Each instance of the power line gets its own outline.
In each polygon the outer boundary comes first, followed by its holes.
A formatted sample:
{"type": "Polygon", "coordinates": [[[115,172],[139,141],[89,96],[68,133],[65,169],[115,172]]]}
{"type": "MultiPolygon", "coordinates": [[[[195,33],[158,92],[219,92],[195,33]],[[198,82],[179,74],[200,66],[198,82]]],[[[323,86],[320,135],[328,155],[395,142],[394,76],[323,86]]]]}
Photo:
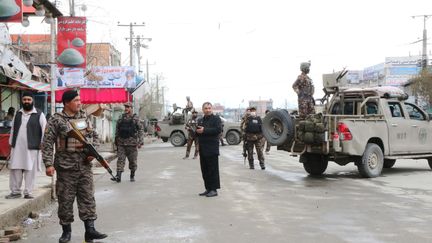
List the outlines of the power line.
{"type": "Polygon", "coordinates": [[[136,22],[128,24],[129,25],[120,24],[120,22],[118,22],[118,26],[123,27],[129,27],[130,29],[129,46],[130,44],[130,66],[133,66],[133,38],[134,33],[133,31],[133,27],[144,27],[145,25],[145,23],[143,21],[142,24],[136,24],[136,22]]]}

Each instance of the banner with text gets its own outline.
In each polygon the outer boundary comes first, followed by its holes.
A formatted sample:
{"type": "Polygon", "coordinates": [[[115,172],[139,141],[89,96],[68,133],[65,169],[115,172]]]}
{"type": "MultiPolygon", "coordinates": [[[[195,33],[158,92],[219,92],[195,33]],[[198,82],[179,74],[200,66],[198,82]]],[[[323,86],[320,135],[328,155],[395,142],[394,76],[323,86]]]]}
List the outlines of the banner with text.
{"type": "Polygon", "coordinates": [[[57,87],[82,87],[84,84],[84,69],[82,68],[69,68],[63,67],[65,68],[58,68],[57,71],[57,87]]]}
{"type": "Polygon", "coordinates": [[[419,74],[421,67],[421,56],[409,56],[405,57],[387,57],[385,62],[386,76],[386,85],[390,85],[399,86],[404,84],[412,78],[419,74]]]}
{"type": "Polygon", "coordinates": [[[126,66],[99,66],[97,67],[92,67],[89,74],[85,77],[84,82],[84,87],[89,88],[125,88],[129,90],[132,90],[136,88],[138,80],[135,72],[134,67],[126,66]]]}
{"type": "Polygon", "coordinates": [[[57,63],[59,67],[65,67],[86,68],[86,17],[58,17],[58,22],[57,27],[58,31],[57,52],[57,63]]]}

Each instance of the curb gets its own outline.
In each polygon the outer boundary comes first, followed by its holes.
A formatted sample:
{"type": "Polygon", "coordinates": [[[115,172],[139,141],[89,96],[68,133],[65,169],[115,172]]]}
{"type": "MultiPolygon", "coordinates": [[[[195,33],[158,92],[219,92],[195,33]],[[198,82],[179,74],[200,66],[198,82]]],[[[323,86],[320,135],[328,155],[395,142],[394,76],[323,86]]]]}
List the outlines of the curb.
{"type": "MultiPolygon", "coordinates": [[[[41,210],[49,205],[54,202],[51,198],[51,188],[49,184],[44,186],[37,188],[42,191],[42,192],[33,199],[29,200],[23,204],[11,209],[0,215],[0,229],[8,226],[12,226],[21,225],[24,219],[28,217],[29,213],[33,211],[37,211],[41,210]]],[[[106,160],[110,163],[113,160],[117,158],[117,154],[112,154],[114,155],[107,156],[106,160]]],[[[99,168],[100,164],[96,161],[99,168]]]]}
{"type": "Polygon", "coordinates": [[[10,226],[21,225],[23,219],[28,216],[30,212],[40,210],[48,206],[52,202],[51,197],[51,188],[42,187],[43,191],[41,194],[23,204],[18,207],[13,208],[2,214],[0,218],[0,228],[5,228],[3,227],[10,226]]]}

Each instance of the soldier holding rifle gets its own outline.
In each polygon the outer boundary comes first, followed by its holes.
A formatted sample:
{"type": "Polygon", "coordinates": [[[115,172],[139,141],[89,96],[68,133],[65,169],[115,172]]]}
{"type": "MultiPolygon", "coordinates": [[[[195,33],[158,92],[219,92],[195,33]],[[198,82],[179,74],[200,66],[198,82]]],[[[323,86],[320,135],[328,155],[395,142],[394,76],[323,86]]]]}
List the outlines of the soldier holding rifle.
{"type": "Polygon", "coordinates": [[[76,197],[80,219],[84,221],[85,229],[85,242],[91,242],[95,239],[102,239],[108,236],[99,232],[95,229],[94,222],[97,218],[93,179],[92,166],[91,162],[95,155],[89,157],[89,152],[79,140],[70,135],[74,127],[80,131],[83,136],[91,143],[97,140],[97,133],[92,129],[90,121],[81,107],[80,98],[77,91],[69,90],[63,93],[62,100],[64,107],[63,111],[55,114],[51,117],[46,127],[42,151],[43,161],[46,167],[46,175],[51,176],[57,171],[56,189],[58,200],[58,215],[63,232],[59,240],[60,243],[70,242],[71,238],[71,224],[74,220],[73,209],[73,204],[76,197]],[[53,162],[54,145],[55,147],[55,156],[53,162]]]}
{"type": "Polygon", "coordinates": [[[192,116],[187,122],[185,126],[188,132],[187,146],[186,150],[186,154],[184,158],[182,159],[186,159],[189,158],[191,147],[194,142],[195,144],[195,151],[193,159],[197,159],[196,158],[198,155],[199,149],[198,138],[196,132],[197,122],[197,118],[198,112],[194,109],[192,109],[192,116]]]}

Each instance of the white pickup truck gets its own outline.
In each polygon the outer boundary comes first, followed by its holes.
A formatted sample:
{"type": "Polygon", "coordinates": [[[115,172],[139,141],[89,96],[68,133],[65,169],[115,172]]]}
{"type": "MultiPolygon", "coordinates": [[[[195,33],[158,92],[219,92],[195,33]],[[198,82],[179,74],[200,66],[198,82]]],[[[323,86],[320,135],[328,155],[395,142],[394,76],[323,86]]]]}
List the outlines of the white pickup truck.
{"type": "Polygon", "coordinates": [[[376,87],[372,88],[352,88],[341,90],[335,88],[330,96],[326,99],[324,112],[311,116],[305,120],[300,120],[283,110],[277,110],[267,114],[263,121],[263,134],[272,145],[277,145],[279,150],[285,150],[295,156],[300,155],[300,161],[308,173],[312,175],[320,175],[325,172],[329,161],[333,161],[340,165],[345,165],[351,162],[355,163],[361,176],[370,178],[379,176],[383,168],[391,168],[395,163],[397,159],[427,159],[430,167],[432,168],[432,122],[430,117],[426,112],[416,105],[406,101],[408,97],[401,89],[394,87],[376,87]]]}

